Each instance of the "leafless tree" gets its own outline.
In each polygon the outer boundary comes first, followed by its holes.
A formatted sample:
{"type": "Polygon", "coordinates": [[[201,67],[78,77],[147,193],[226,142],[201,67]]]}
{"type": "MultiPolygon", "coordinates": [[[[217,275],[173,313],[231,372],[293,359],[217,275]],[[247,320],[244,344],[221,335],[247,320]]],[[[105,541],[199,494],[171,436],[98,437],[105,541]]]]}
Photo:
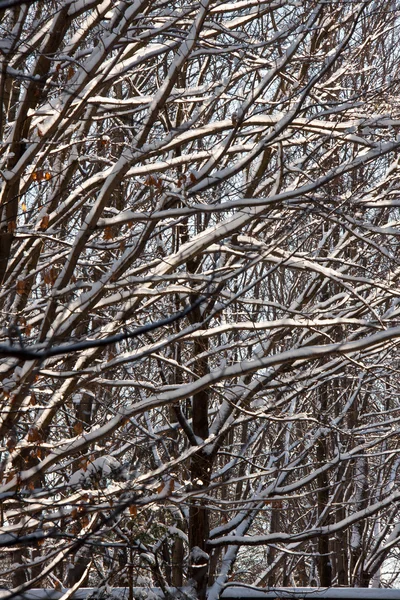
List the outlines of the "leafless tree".
{"type": "Polygon", "coordinates": [[[1,513],[2,581],[13,593],[34,586],[124,585],[191,586],[195,598],[215,600],[226,585],[386,585],[381,566],[397,560],[399,487],[399,279],[399,21],[399,0],[287,1],[39,0],[0,3],[0,308],[3,322],[0,343],[1,401],[1,513]]]}

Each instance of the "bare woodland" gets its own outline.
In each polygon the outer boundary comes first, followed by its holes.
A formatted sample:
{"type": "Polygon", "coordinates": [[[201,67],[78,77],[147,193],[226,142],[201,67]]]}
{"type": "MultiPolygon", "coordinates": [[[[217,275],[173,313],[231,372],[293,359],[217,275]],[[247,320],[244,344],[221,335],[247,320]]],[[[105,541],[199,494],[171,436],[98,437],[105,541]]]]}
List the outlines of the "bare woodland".
{"type": "Polygon", "coordinates": [[[400,342],[400,211],[399,1],[237,0],[38,0],[0,4],[0,308],[1,312],[0,355],[0,586],[13,593],[33,587],[114,586],[187,587],[195,598],[214,600],[233,582],[256,586],[394,586],[399,558],[400,379],[398,349],[400,342]]]}

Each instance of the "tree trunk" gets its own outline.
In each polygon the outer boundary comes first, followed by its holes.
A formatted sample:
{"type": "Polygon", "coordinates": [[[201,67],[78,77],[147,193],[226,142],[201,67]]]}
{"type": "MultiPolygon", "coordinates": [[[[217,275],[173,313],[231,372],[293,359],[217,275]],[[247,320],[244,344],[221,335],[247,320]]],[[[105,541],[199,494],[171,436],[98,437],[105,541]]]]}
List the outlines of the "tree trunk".
{"type": "MultiPolygon", "coordinates": [[[[209,520],[209,510],[205,500],[200,497],[193,499],[189,511],[189,543],[190,553],[189,576],[194,583],[200,600],[205,600],[208,581],[209,561],[207,557],[207,544],[210,529],[209,520]]],[[[201,391],[193,397],[192,412],[193,434],[202,441],[209,436],[208,421],[208,391],[201,391]]],[[[193,457],[191,463],[191,476],[192,488],[199,491],[208,487],[210,482],[212,458],[201,449],[193,457]]],[[[196,375],[201,376],[206,375],[208,368],[207,359],[201,356],[196,366],[196,375]]],[[[207,350],[207,340],[196,340],[194,347],[194,356],[199,356],[207,350]]]]}

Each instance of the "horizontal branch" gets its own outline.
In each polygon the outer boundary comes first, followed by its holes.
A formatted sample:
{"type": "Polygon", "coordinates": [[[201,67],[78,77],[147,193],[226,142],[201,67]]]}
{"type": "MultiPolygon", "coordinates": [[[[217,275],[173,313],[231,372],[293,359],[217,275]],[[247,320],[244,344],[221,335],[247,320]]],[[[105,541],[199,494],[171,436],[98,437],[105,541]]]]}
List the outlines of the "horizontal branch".
{"type": "Polygon", "coordinates": [[[245,536],[238,536],[234,535],[217,538],[208,542],[209,546],[214,547],[233,545],[238,545],[255,546],[287,542],[297,542],[309,540],[314,538],[333,534],[348,528],[353,524],[372,516],[386,507],[400,500],[400,492],[395,492],[384,499],[362,510],[358,511],[334,524],[313,528],[297,533],[284,533],[278,532],[265,535],[245,536]]]}
{"type": "Polygon", "coordinates": [[[175,313],[164,319],[147,324],[140,327],[131,332],[126,331],[122,333],[110,336],[103,339],[93,340],[88,340],[73,344],[67,344],[44,350],[28,349],[22,346],[18,347],[2,344],[0,346],[0,357],[10,357],[22,360],[37,360],[42,361],[55,356],[60,356],[89,349],[106,347],[119,342],[130,339],[134,339],[142,335],[181,320],[190,313],[197,307],[205,301],[206,297],[202,295],[198,300],[183,310],[175,313]]]}

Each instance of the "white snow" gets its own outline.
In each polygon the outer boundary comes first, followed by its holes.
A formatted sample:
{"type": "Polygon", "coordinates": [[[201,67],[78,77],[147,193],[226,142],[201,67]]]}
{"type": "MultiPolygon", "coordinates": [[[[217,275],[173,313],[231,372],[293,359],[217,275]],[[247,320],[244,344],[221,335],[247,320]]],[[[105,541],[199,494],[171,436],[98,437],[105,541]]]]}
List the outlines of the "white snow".
{"type": "Polygon", "coordinates": [[[91,480],[98,480],[108,476],[122,467],[121,463],[113,457],[108,455],[97,458],[91,462],[88,463],[86,470],[80,469],[74,472],[71,476],[67,484],[73,487],[89,484],[91,480]]]}

